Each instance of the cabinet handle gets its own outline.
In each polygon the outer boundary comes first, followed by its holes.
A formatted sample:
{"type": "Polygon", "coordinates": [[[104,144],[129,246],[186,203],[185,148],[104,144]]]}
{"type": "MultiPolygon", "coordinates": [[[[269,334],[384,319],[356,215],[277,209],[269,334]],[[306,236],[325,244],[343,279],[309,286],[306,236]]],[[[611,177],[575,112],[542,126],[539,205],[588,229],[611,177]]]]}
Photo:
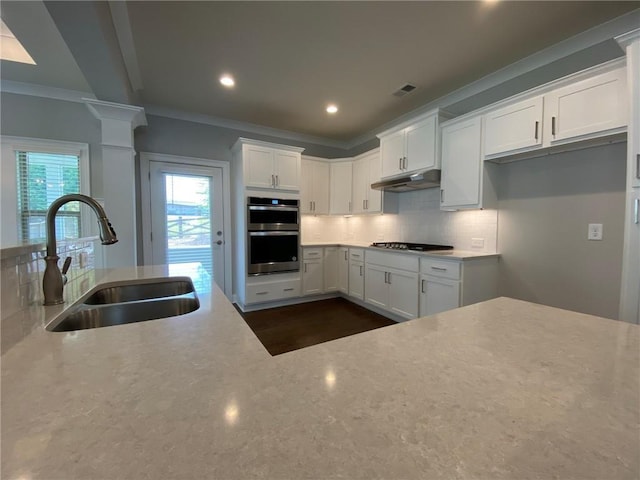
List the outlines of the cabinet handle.
{"type": "Polygon", "coordinates": [[[282,291],[289,292],[287,291],[292,291],[295,289],[293,288],[286,288],[282,291]]]}
{"type": "Polygon", "coordinates": [[[344,260],[346,261],[348,260],[347,256],[348,254],[346,250],[344,252],[344,260]]]}
{"type": "Polygon", "coordinates": [[[636,198],[634,201],[634,223],[636,224],[640,223],[639,213],[640,211],[640,198],[636,198]]]}
{"type": "Polygon", "coordinates": [[[363,266],[359,266],[360,276],[363,276],[363,266]]]}
{"type": "Polygon", "coordinates": [[[402,170],[402,157],[400,157],[399,160],[399,170],[402,170]]]}
{"type": "Polygon", "coordinates": [[[359,257],[362,255],[353,253],[351,255],[354,257],[359,257]]]}
{"type": "Polygon", "coordinates": [[[425,281],[423,278],[421,281],[421,293],[425,294],[424,284],[425,286],[425,281]]]}
{"type": "Polygon", "coordinates": [[[368,211],[369,206],[368,208],[369,205],[368,200],[369,199],[365,200],[365,207],[368,211]]]}
{"type": "Polygon", "coordinates": [[[443,203],[444,201],[444,189],[441,189],[440,192],[440,202],[443,203]]]}
{"type": "Polygon", "coordinates": [[[384,272],[384,282],[385,284],[389,283],[387,281],[387,277],[388,273],[386,272],[384,272]]]}
{"type": "Polygon", "coordinates": [[[312,211],[313,211],[313,203],[311,200],[309,203],[310,205],[309,210],[312,211]]]}
{"type": "Polygon", "coordinates": [[[307,263],[304,263],[304,273],[307,273],[307,263]]]}
{"type": "Polygon", "coordinates": [[[313,210],[315,213],[316,209],[316,203],[315,201],[311,202],[313,203],[313,210]]]}
{"type": "Polygon", "coordinates": [[[362,200],[362,207],[364,211],[366,208],[365,200],[362,200]]]}
{"type": "Polygon", "coordinates": [[[552,135],[555,136],[556,134],[556,117],[554,116],[552,116],[552,135]]]}
{"type": "Polygon", "coordinates": [[[272,187],[275,187],[275,177],[272,173],[271,178],[271,183],[272,187]]]}
{"type": "Polygon", "coordinates": [[[447,271],[447,268],[441,267],[431,266],[432,271],[433,270],[440,271],[447,271]]]}
{"type": "Polygon", "coordinates": [[[387,272],[388,278],[388,284],[390,285],[392,283],[391,280],[391,273],[389,272],[387,272]]]}
{"type": "Polygon", "coordinates": [[[539,122],[540,121],[536,121],[535,124],[535,140],[538,140],[539,122]]]}
{"type": "Polygon", "coordinates": [[[348,211],[351,212],[352,210],[352,203],[350,200],[348,203],[348,211]]]}
{"type": "Polygon", "coordinates": [[[407,164],[407,157],[403,157],[403,167],[406,171],[407,167],[408,169],[407,164]]]}
{"type": "Polygon", "coordinates": [[[279,186],[279,177],[280,176],[276,175],[275,174],[276,186],[279,186]]]}
{"type": "Polygon", "coordinates": [[[269,293],[268,291],[263,291],[265,292],[256,292],[256,295],[265,295],[269,293]]]}
{"type": "Polygon", "coordinates": [[[636,178],[640,179],[640,154],[637,154],[636,159],[636,178]]]}

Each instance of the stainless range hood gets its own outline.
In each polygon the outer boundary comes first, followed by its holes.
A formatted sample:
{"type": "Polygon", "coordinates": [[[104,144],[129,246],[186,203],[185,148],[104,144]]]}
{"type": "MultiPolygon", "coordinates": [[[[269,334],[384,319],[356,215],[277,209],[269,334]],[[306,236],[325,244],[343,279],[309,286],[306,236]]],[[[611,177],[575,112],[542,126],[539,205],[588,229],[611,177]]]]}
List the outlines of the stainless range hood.
{"type": "Polygon", "coordinates": [[[440,187],[441,170],[437,169],[432,169],[402,177],[380,181],[372,184],[370,188],[381,190],[395,192],[403,192],[429,188],[440,187]]]}

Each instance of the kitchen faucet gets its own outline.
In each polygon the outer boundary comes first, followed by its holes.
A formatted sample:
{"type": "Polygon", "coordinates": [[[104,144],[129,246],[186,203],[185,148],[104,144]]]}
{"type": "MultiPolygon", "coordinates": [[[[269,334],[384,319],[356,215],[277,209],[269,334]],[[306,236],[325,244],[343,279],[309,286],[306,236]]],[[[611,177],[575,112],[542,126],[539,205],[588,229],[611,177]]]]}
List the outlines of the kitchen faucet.
{"type": "MultiPolygon", "coordinates": [[[[78,201],[84,203],[92,208],[98,218],[98,222],[100,231],[100,237],[103,245],[115,244],[118,240],[115,232],[109,221],[103,208],[96,200],[88,196],[80,194],[69,194],[60,197],[52,202],[47,211],[46,216],[46,232],[47,242],[45,262],[46,263],[43,280],[44,305],[56,305],[64,302],[63,295],[63,289],[66,279],[63,275],[58,266],[59,257],[57,253],[55,222],[55,216],[59,209],[65,204],[71,201],[78,201]]],[[[65,262],[65,274],[68,267],[68,262],[65,262]]]]}

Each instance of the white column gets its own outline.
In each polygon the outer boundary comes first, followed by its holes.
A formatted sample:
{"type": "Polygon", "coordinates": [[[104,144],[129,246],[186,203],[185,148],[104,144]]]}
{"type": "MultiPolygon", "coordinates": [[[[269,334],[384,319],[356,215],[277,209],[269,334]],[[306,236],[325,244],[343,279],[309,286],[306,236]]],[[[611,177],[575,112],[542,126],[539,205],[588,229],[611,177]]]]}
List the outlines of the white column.
{"type": "Polygon", "coordinates": [[[640,154],[640,28],[616,38],[619,44],[626,49],[629,114],[627,136],[627,174],[625,224],[623,256],[623,267],[619,319],[634,323],[640,323],[640,154]]]}
{"type": "Polygon", "coordinates": [[[138,126],[147,124],[144,109],[140,107],[88,99],[84,99],[90,111],[101,121],[102,131],[102,175],[104,207],[118,237],[119,242],[104,249],[104,263],[107,268],[133,266],[137,265],[136,244],[136,230],[135,156],[133,132],[138,126]]]}

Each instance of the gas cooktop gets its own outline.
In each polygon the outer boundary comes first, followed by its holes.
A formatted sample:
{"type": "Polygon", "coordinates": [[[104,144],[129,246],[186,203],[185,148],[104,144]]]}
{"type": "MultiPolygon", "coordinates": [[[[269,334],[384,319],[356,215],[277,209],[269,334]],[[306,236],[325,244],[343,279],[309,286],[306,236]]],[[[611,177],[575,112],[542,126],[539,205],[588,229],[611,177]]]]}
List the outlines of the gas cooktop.
{"type": "Polygon", "coordinates": [[[427,251],[438,250],[449,250],[453,249],[453,246],[440,245],[428,244],[412,243],[402,242],[375,242],[370,246],[381,248],[399,250],[427,251]]]}

